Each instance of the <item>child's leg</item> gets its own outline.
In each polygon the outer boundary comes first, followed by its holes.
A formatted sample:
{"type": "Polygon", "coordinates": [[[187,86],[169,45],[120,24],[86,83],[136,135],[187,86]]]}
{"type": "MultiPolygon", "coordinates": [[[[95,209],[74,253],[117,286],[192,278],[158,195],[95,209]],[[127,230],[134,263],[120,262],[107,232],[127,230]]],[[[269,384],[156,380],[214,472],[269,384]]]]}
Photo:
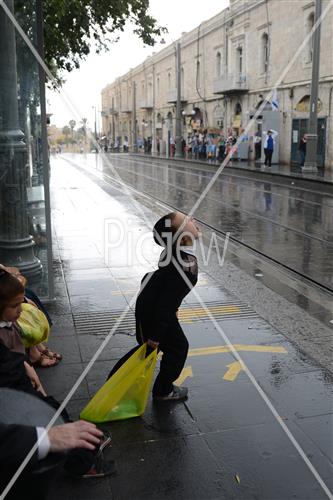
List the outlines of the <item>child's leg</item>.
{"type": "Polygon", "coordinates": [[[187,356],[189,345],[184,333],[177,320],[176,320],[170,329],[166,334],[166,341],[160,344],[160,348],[163,353],[162,360],[160,366],[160,371],[155,381],[153,389],[153,397],[161,397],[166,396],[172,392],[173,388],[173,383],[179,376],[184,366],[187,356]]]}

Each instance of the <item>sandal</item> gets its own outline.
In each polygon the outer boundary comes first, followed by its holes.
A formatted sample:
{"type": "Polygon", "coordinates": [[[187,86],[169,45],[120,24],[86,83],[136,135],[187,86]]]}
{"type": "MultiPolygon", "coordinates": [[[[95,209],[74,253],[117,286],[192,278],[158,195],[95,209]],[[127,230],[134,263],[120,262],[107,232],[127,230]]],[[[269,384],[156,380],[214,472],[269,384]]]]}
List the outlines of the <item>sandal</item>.
{"type": "Polygon", "coordinates": [[[60,353],[54,352],[50,350],[46,347],[45,349],[41,350],[40,349],[40,353],[47,357],[51,359],[56,359],[58,362],[62,360],[63,356],[60,353]]]}
{"type": "Polygon", "coordinates": [[[39,359],[33,362],[32,361],[32,366],[42,368],[46,368],[56,366],[59,362],[60,361],[55,358],[51,358],[41,353],[41,355],[39,359]]]}

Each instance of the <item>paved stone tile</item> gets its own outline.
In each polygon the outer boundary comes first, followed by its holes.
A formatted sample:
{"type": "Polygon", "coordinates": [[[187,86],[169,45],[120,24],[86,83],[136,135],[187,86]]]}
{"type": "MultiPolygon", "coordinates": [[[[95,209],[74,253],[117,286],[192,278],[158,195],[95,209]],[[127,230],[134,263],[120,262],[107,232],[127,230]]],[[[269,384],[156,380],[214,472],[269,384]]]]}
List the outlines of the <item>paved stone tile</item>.
{"type": "Polygon", "coordinates": [[[48,344],[51,350],[61,353],[63,356],[63,360],[58,364],[64,365],[70,363],[81,363],[81,357],[80,353],[79,346],[76,335],[64,336],[64,335],[60,337],[54,336],[50,337],[48,344]]]}
{"type": "Polygon", "coordinates": [[[167,443],[164,439],[160,440],[135,443],[129,443],[120,447],[114,448],[114,455],[117,465],[118,474],[111,481],[114,497],[118,500],[132,499],[141,500],[159,500],[175,498],[179,500],[201,500],[211,498],[232,498],[227,496],[223,478],[223,469],[215,460],[203,438],[199,436],[188,436],[181,439],[169,439],[167,443]],[[162,454],[164,458],[162,462],[161,458],[162,454]],[[124,455],[128,458],[123,460],[124,455]]]}
{"type": "MultiPolygon", "coordinates": [[[[46,392],[56,398],[57,400],[62,401],[73,386],[83,371],[83,366],[81,363],[63,364],[59,363],[57,366],[50,368],[37,370],[46,392]]],[[[86,381],[84,379],[73,396],[75,398],[82,398],[89,397],[86,381]]]]}
{"type": "MultiPolygon", "coordinates": [[[[300,500],[323,500],[327,497],[279,425],[275,423],[234,429],[216,433],[211,433],[203,436],[218,461],[223,465],[224,479],[227,484],[233,483],[237,489],[236,496],[230,497],[245,500],[259,498],[277,500],[296,498],[300,500]],[[239,478],[238,484],[235,479],[236,474],[239,478]]],[[[312,446],[312,453],[316,452],[312,446]]]]}
{"type": "Polygon", "coordinates": [[[53,323],[51,331],[51,337],[58,336],[64,336],[75,335],[75,328],[73,320],[72,314],[66,314],[60,315],[55,313],[52,317],[52,321],[53,323]]]}
{"type": "MultiPolygon", "coordinates": [[[[330,461],[332,465],[331,472],[333,476],[333,406],[332,408],[332,413],[324,415],[320,415],[312,417],[302,418],[298,418],[295,422],[298,427],[315,443],[322,452],[330,461]]],[[[323,474],[327,477],[327,472],[323,474]]]]}
{"type": "MultiPolygon", "coordinates": [[[[78,338],[79,345],[83,362],[88,362],[99,348],[104,339],[99,336],[87,335],[79,335],[78,338]]],[[[121,347],[114,347],[112,344],[112,338],[110,343],[104,348],[100,355],[98,359],[103,361],[104,360],[116,360],[121,358],[129,350],[127,346],[121,347]]],[[[136,340],[135,342],[133,338],[133,346],[137,345],[136,344],[136,340]]]]}

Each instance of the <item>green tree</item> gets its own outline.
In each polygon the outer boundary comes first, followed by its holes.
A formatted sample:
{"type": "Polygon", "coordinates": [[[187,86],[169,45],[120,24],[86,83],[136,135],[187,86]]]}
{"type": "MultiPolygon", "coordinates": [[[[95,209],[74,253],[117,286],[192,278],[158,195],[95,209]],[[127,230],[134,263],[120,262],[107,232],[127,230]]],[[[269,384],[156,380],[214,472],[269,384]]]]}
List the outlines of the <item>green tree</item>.
{"type": "MultiPolygon", "coordinates": [[[[148,45],[154,45],[156,39],[164,33],[167,29],[158,25],[156,20],[148,14],[149,0],[43,0],[45,61],[50,68],[57,68],[57,74],[59,78],[59,70],[70,71],[80,66],[80,61],[88,56],[92,48],[98,53],[104,50],[109,50],[111,46],[119,37],[119,31],[123,31],[127,22],[130,21],[134,26],[134,32],[148,45]]],[[[34,22],[34,9],[35,1],[15,0],[15,10],[23,21],[23,28],[27,32],[31,31],[31,27],[34,22]]]]}
{"type": "Polygon", "coordinates": [[[69,141],[69,137],[71,134],[71,128],[67,125],[63,127],[62,132],[65,137],[65,142],[67,145],[69,141]]]}

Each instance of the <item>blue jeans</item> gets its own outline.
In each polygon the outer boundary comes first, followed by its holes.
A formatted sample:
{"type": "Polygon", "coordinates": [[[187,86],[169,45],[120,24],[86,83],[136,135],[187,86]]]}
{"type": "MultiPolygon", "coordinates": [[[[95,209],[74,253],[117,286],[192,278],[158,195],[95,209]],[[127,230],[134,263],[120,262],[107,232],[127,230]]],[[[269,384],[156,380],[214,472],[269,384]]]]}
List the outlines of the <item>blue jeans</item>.
{"type": "Polygon", "coordinates": [[[306,152],[301,150],[298,152],[300,152],[300,156],[301,160],[300,165],[303,166],[304,166],[306,156],[306,152]]]}

